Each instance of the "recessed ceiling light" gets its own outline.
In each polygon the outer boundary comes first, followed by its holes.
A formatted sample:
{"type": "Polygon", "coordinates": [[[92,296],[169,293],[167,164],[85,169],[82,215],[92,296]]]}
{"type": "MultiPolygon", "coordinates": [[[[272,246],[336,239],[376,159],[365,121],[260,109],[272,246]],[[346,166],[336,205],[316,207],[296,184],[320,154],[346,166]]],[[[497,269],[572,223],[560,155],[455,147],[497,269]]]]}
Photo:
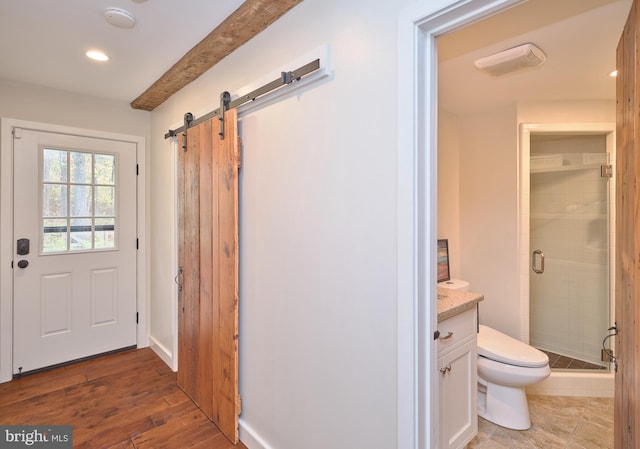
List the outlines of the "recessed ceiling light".
{"type": "Polygon", "coordinates": [[[612,77],[617,77],[618,71],[616,70],[613,71],[608,74],[612,77]]]}
{"type": "Polygon", "coordinates": [[[136,21],[135,16],[128,11],[120,8],[113,7],[109,7],[104,10],[104,17],[107,22],[117,27],[126,29],[131,28],[135,25],[136,21]]]}
{"type": "Polygon", "coordinates": [[[98,61],[108,61],[109,57],[103,52],[98,50],[91,50],[86,52],[86,56],[93,60],[98,61]]]}

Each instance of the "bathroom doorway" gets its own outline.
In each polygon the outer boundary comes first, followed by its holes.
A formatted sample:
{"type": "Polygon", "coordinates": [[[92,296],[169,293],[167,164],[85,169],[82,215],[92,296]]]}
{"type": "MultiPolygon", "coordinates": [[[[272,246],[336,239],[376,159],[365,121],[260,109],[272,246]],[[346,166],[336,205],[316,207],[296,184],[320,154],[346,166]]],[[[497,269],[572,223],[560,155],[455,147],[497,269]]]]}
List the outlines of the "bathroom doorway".
{"type": "Polygon", "coordinates": [[[523,143],[527,134],[529,145],[523,144],[522,172],[528,168],[529,179],[527,187],[523,178],[521,202],[523,227],[527,208],[529,232],[523,229],[522,255],[527,244],[527,263],[522,259],[523,278],[526,269],[529,282],[529,327],[530,344],[548,354],[552,371],[583,371],[608,372],[611,363],[602,360],[603,341],[612,325],[612,311],[615,235],[615,189],[614,175],[615,141],[614,124],[608,125],[572,125],[573,131],[561,131],[562,125],[555,125],[551,128],[523,125],[523,143]]]}
{"type": "MultiPolygon", "coordinates": [[[[423,31],[418,24],[418,20],[414,19],[413,23],[415,27],[411,28],[412,33],[404,32],[401,36],[401,40],[409,49],[413,51],[413,56],[409,56],[409,52],[400,58],[400,66],[402,70],[399,71],[401,75],[400,80],[407,83],[399,82],[400,99],[399,105],[411,104],[414,108],[399,108],[399,114],[401,118],[413,117],[413,120],[404,121],[400,120],[399,130],[404,132],[399,132],[399,148],[411,148],[412,152],[400,152],[399,163],[399,173],[405,174],[406,178],[401,177],[400,178],[399,186],[400,198],[407,198],[407,202],[415,200],[420,195],[410,195],[418,192],[424,195],[422,198],[426,204],[425,208],[433,213],[436,209],[434,197],[433,193],[434,187],[432,180],[435,178],[434,173],[435,159],[433,150],[427,151],[425,157],[421,151],[428,144],[429,149],[434,148],[434,136],[435,130],[438,130],[438,150],[440,150],[439,140],[441,136],[440,131],[437,125],[441,124],[440,120],[443,116],[442,99],[444,98],[438,86],[438,113],[434,115],[435,95],[433,95],[435,87],[432,83],[434,74],[432,73],[423,74],[420,69],[424,67],[415,61],[429,61],[433,59],[434,34],[438,35],[443,28],[434,27],[426,29],[428,33],[425,33],[428,38],[427,42],[429,45],[420,46],[420,42],[415,38],[420,34],[415,31],[423,31]],[[407,101],[407,98],[415,98],[418,91],[417,86],[423,86],[427,84],[426,95],[418,96],[421,100],[414,103],[407,101]],[[414,179],[415,173],[415,166],[410,163],[416,161],[424,165],[420,165],[418,171],[418,176],[414,179]],[[415,57],[415,54],[419,54],[418,49],[427,55],[419,59],[415,57]],[[428,126],[419,129],[417,123],[421,127],[425,122],[428,126]],[[421,102],[425,97],[431,101],[421,102]],[[413,113],[403,112],[411,109],[413,113]],[[438,121],[433,116],[437,115],[438,121]],[[422,180],[422,185],[417,181],[422,180]],[[403,197],[402,194],[408,194],[403,197]],[[405,182],[407,178],[409,182],[405,182]],[[433,29],[437,30],[434,33],[433,29]]],[[[517,329],[514,335],[520,334],[522,339],[528,340],[529,325],[528,314],[528,289],[527,287],[526,304],[526,311],[522,307],[524,301],[513,300],[515,295],[495,295],[494,300],[497,304],[502,296],[508,300],[500,304],[501,308],[497,309],[495,314],[484,314],[485,317],[499,319],[505,316],[503,304],[508,307],[515,302],[521,305],[517,310],[516,319],[504,320],[506,326],[510,326],[517,329]],[[518,317],[523,318],[526,314],[526,319],[521,324],[516,322],[518,317]]],[[[554,391],[549,391],[542,394],[567,395],[602,396],[609,396],[604,392],[599,391],[599,387],[595,386],[593,382],[587,382],[589,385],[584,386],[577,391],[574,387],[576,383],[576,376],[578,375],[588,381],[594,376],[603,376],[602,374],[578,373],[577,375],[561,376],[562,385],[558,384],[554,391]]],[[[508,268],[511,266],[515,267],[519,276],[519,272],[521,254],[524,253],[524,264],[527,274],[529,269],[528,238],[525,245],[521,245],[519,239],[521,227],[520,219],[520,215],[516,217],[517,223],[515,226],[517,229],[516,239],[518,239],[517,249],[514,251],[515,257],[514,256],[515,264],[511,259],[507,260],[508,264],[502,264],[508,268]],[[526,251],[522,250],[526,246],[526,251]]],[[[421,214],[413,214],[406,213],[410,208],[399,207],[399,223],[404,226],[399,226],[399,235],[405,232],[413,238],[412,242],[416,242],[420,240],[416,237],[417,233],[411,234],[412,226],[416,223],[416,217],[421,217],[421,214]]],[[[483,182],[487,185],[491,186],[496,173],[495,167],[489,165],[491,170],[483,170],[478,167],[474,167],[475,172],[481,173],[483,182]]],[[[619,417],[625,417],[625,422],[633,422],[633,413],[627,400],[626,405],[630,413],[631,418],[627,419],[627,415],[618,415],[618,409],[622,410],[623,408],[621,404],[625,404],[624,398],[616,392],[616,422],[619,417]]],[[[426,376],[418,382],[418,388],[410,391],[416,391],[422,393],[429,390],[430,383],[432,379],[426,370],[426,376]]],[[[428,242],[430,245],[436,239],[433,224],[427,219],[427,223],[431,225],[421,235],[431,237],[431,239],[422,239],[422,242],[428,242]]],[[[566,119],[567,115],[563,113],[557,114],[547,112],[543,114],[541,119],[547,121],[557,119],[566,119]]],[[[487,265],[487,254],[492,255],[492,251],[486,252],[483,253],[484,258],[481,264],[476,264],[471,263],[468,265],[475,269],[487,265]]],[[[522,179],[518,177],[518,185],[514,185],[513,189],[508,190],[518,197],[518,209],[520,204],[519,200],[521,192],[519,183],[522,179]]],[[[425,420],[426,424],[421,429],[421,435],[425,433],[428,435],[433,425],[433,419],[431,420],[425,420]]],[[[459,151],[456,150],[460,147],[458,140],[454,139],[451,153],[455,158],[459,158],[459,151]]],[[[525,91],[531,92],[538,97],[549,93],[549,89],[540,90],[529,88],[525,91]]],[[[497,234],[494,228],[489,232],[483,234],[473,243],[486,241],[488,235],[497,234]]],[[[400,426],[404,429],[411,430],[415,428],[415,420],[404,420],[409,424],[400,426]]],[[[474,94],[488,92],[492,95],[497,91],[488,89],[479,89],[474,86],[474,94]]],[[[599,10],[598,19],[601,25],[605,25],[614,22],[604,19],[599,10]]],[[[494,133],[492,137],[497,138],[509,133],[512,129],[508,128],[498,133],[494,133]]],[[[454,90],[461,91],[465,90],[460,88],[461,86],[472,85],[468,82],[471,77],[465,77],[466,83],[458,84],[454,90]]],[[[628,427],[618,427],[616,431],[616,436],[620,435],[633,427],[628,427]]],[[[577,85],[576,80],[582,80],[585,74],[581,73],[579,77],[570,78],[572,85],[577,85]]],[[[460,204],[456,202],[452,206],[453,215],[462,208],[460,204]]],[[[594,27],[588,27],[586,28],[590,34],[605,27],[603,26],[594,27]]],[[[479,34],[477,39],[469,41],[476,42],[480,42],[483,38],[491,33],[485,33],[479,34]]],[[[485,157],[488,163],[500,162],[500,159],[495,157],[485,157]]],[[[488,31],[497,30],[505,30],[512,29],[508,26],[503,27],[493,27],[488,31]]],[[[512,154],[518,154],[517,165],[520,161],[520,153],[511,146],[512,154]]],[[[429,352],[429,344],[422,347],[426,347],[426,353],[431,356],[431,362],[433,362],[433,352],[429,352]]],[[[464,93],[462,104],[468,104],[467,98],[474,98],[464,93]]],[[[623,291],[631,295],[633,292],[633,284],[623,291]]],[[[473,226],[477,227],[477,217],[482,215],[473,216],[473,226]]],[[[517,283],[521,283],[522,280],[517,275],[513,277],[517,283]]],[[[603,58],[585,58],[585,60],[592,61],[597,60],[599,61],[603,58]]],[[[418,401],[421,410],[424,408],[425,401],[418,401]]],[[[610,372],[605,374],[613,382],[613,374],[610,372]]],[[[512,236],[511,229],[508,229],[509,233],[501,233],[500,235],[512,236]]],[[[618,237],[621,241],[625,235],[630,233],[620,233],[618,237]]],[[[416,276],[412,277],[408,276],[406,281],[417,280],[416,276]]],[[[433,245],[432,259],[435,261],[435,245],[433,245]]],[[[438,230],[440,227],[440,213],[438,209],[438,230]]],[[[629,203],[634,204],[633,195],[631,193],[629,203]]],[[[630,326],[631,331],[628,335],[632,336],[635,328],[630,326]]],[[[439,70],[442,69],[443,62],[439,59],[439,70]]],[[[619,337],[618,340],[628,341],[630,337],[622,338],[619,337]]],[[[443,178],[439,172],[437,177],[438,182],[443,178]]],[[[399,282],[400,286],[405,286],[409,282],[399,282]]],[[[427,394],[419,394],[420,399],[428,396],[427,394]]],[[[631,129],[628,133],[632,141],[633,135],[631,129]]],[[[523,5],[533,5],[537,2],[528,2],[523,5]]],[[[624,156],[627,152],[621,148],[621,155],[624,156]]],[[[564,37],[566,37],[567,27],[564,25],[564,37]]],[[[616,32],[609,31],[609,34],[619,36],[616,32]]],[[[454,132],[459,123],[453,123],[454,132]]],[[[501,14],[494,15],[493,17],[500,17],[505,13],[501,12],[501,14]]],[[[402,397],[403,390],[399,389],[399,397],[402,397]]],[[[458,186],[458,182],[451,184],[454,188],[458,186]]],[[[412,345],[409,349],[414,350],[417,345],[412,345]]],[[[563,83],[555,83],[549,86],[561,85],[563,83]]],[[[579,2],[580,5],[586,5],[588,2],[579,2]]],[[[399,264],[399,268],[404,268],[405,264],[399,264]]],[[[502,260],[492,256],[492,260],[502,260]]],[[[628,13],[628,9],[624,12],[625,18],[628,13]]],[[[486,155],[481,149],[477,152],[486,155]]],[[[504,282],[505,277],[503,275],[500,281],[504,282]]],[[[417,377],[405,376],[414,380],[417,377]]],[[[631,377],[633,379],[633,372],[629,370],[631,377]]],[[[440,50],[440,41],[438,41],[438,50],[440,50]]],[[[443,77],[454,80],[455,77],[443,77]]],[[[630,88],[634,85],[631,81],[629,84],[630,88]]],[[[420,246],[420,251],[424,250],[424,246],[420,246]]],[[[444,79],[440,74],[438,80],[444,79]]],[[[482,277],[478,277],[478,281],[482,281],[482,277]]],[[[431,393],[435,390],[431,385],[431,393]]],[[[440,164],[440,158],[438,157],[437,163],[440,164]]],[[[634,435],[630,432],[629,439],[634,435]]],[[[518,8],[513,8],[509,11],[514,11],[518,8]]],[[[423,255],[419,250],[417,255],[423,255]]],[[[528,288],[528,273],[526,282],[528,288]]],[[[585,47],[592,50],[590,45],[585,47]]],[[[615,44],[609,46],[614,49],[615,44]]],[[[527,184],[529,180],[529,176],[527,174],[527,184]]],[[[629,160],[634,160],[630,155],[629,160]]],[[[567,39],[561,39],[563,43],[567,39]]],[[[631,175],[634,169],[630,169],[631,175]]],[[[509,201],[506,205],[512,205],[509,201]]],[[[528,218],[528,206],[527,208],[527,220],[528,218]]],[[[634,265],[629,264],[630,269],[634,265]]],[[[421,278],[419,282],[425,282],[421,278]]],[[[606,116],[605,121],[610,119],[606,116]]],[[[399,342],[404,340],[400,337],[399,342]]],[[[554,374],[565,374],[563,373],[551,373],[554,374]]],[[[633,280],[633,273],[631,273],[631,277],[633,280]]],[[[416,372],[421,373],[417,368],[416,372]]],[[[405,272],[400,269],[400,273],[405,272]]],[[[414,275],[418,271],[414,270],[414,275]]],[[[630,309],[633,309],[633,305],[631,305],[630,309]]],[[[412,435],[408,431],[407,435],[412,435]]],[[[558,4],[558,2],[549,4],[558,4]]],[[[420,20],[426,21],[426,18],[420,20]]],[[[601,114],[597,117],[603,117],[601,114]]],[[[580,117],[574,119],[580,120],[580,117]]],[[[411,416],[417,416],[417,413],[411,416]]],[[[420,447],[426,447],[421,444],[420,447]]],[[[431,25],[431,21],[427,24],[431,25]]],[[[439,200],[438,204],[442,204],[439,200]]],[[[476,204],[484,204],[479,202],[476,204]]],[[[629,164],[630,168],[633,165],[629,164]]],[[[458,176],[457,180],[461,179],[458,176]]],[[[493,191],[498,191],[498,188],[493,191]]],[[[485,284],[490,286],[490,283],[485,284]]],[[[413,305],[417,304],[414,301],[413,305]]],[[[424,352],[419,353],[424,355],[424,352]]],[[[546,35],[551,34],[547,32],[546,35]]],[[[529,226],[527,221],[527,228],[529,226]]],[[[456,73],[455,71],[450,73],[456,73]]],[[[517,133],[517,127],[515,133],[517,133]]],[[[400,374],[406,374],[401,372],[400,374]]],[[[415,211],[415,209],[410,210],[415,211]]],[[[631,348],[631,346],[626,347],[631,348]]]]}

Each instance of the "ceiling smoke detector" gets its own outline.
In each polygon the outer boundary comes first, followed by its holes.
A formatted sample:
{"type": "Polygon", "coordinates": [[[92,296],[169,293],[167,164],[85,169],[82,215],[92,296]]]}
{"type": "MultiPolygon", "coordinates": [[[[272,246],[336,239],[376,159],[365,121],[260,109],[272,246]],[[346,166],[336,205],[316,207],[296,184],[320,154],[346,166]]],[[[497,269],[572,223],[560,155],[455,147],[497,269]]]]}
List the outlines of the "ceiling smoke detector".
{"type": "Polygon", "coordinates": [[[108,23],[117,27],[127,29],[132,28],[136,24],[136,20],[134,15],[127,11],[123,9],[114,7],[109,7],[104,10],[104,18],[108,23]]]}
{"type": "Polygon", "coordinates": [[[474,63],[478,69],[485,71],[493,76],[499,76],[514,72],[522,69],[534,67],[541,65],[546,61],[546,56],[542,50],[533,44],[528,43],[476,60],[474,63]]]}

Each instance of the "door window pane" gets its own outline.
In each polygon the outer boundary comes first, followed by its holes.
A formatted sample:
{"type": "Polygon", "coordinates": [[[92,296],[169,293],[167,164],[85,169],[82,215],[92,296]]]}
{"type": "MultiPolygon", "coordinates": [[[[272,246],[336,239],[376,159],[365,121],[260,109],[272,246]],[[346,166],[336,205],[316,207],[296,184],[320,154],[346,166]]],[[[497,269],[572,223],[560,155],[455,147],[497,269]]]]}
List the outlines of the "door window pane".
{"type": "Polygon", "coordinates": [[[92,220],[87,218],[83,219],[70,219],[70,250],[83,250],[92,249],[92,225],[91,227],[92,220]]]}
{"type": "Polygon", "coordinates": [[[42,249],[43,253],[53,253],[112,249],[116,248],[117,235],[116,230],[117,212],[116,155],[58,149],[43,148],[41,155],[42,176],[41,181],[41,196],[42,249]]]}
{"type": "Polygon", "coordinates": [[[95,218],[95,248],[115,248],[115,218],[95,218]]]}
{"type": "Polygon", "coordinates": [[[95,154],[95,184],[108,185],[115,185],[115,156],[111,155],[95,154]]]}
{"type": "Polygon", "coordinates": [[[47,253],[52,252],[59,252],[67,250],[67,219],[45,219],[43,229],[43,252],[47,253]]]}
{"type": "Polygon", "coordinates": [[[95,187],[96,193],[96,216],[102,217],[111,216],[115,216],[115,187],[98,186],[95,187]]]}
{"type": "Polygon", "coordinates": [[[71,217],[90,217],[92,214],[92,190],[91,186],[86,186],[70,185],[71,193],[70,191],[71,217]]]}
{"type": "Polygon", "coordinates": [[[71,182],[77,184],[92,184],[92,154],[90,153],[70,152],[70,168],[71,182]]]}
{"type": "Polygon", "coordinates": [[[43,196],[42,201],[43,217],[67,217],[67,185],[51,184],[43,184],[43,196]]]}
{"type": "Polygon", "coordinates": [[[43,169],[43,181],[48,182],[67,183],[67,160],[68,152],[63,150],[49,149],[43,149],[43,161],[42,165],[43,169]]]}

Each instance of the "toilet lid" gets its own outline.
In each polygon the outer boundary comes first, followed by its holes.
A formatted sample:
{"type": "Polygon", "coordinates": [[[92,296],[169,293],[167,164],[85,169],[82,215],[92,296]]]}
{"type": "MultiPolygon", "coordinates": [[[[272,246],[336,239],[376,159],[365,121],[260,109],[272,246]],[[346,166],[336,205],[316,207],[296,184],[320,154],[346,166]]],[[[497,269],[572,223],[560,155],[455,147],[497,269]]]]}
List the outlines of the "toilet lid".
{"type": "Polygon", "coordinates": [[[478,354],[492,360],[511,365],[526,367],[541,367],[547,365],[549,362],[548,356],[541,351],[525,343],[484,325],[480,325],[477,340],[478,354]]]}

